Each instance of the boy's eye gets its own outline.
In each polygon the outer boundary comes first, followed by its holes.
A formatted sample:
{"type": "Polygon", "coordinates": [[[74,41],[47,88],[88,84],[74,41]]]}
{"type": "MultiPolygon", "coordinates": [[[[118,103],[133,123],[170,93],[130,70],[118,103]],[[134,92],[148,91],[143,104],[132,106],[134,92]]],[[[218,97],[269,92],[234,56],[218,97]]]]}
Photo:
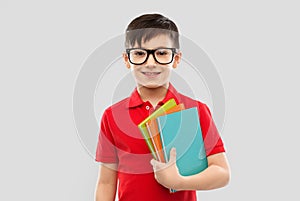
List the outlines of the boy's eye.
{"type": "Polygon", "coordinates": [[[156,51],[156,55],[160,56],[164,56],[172,54],[171,53],[171,51],[162,49],[160,49],[156,51]]]}
{"type": "Polygon", "coordinates": [[[142,56],[146,55],[146,52],[145,51],[141,51],[137,50],[138,51],[134,51],[133,54],[135,56],[142,56]]]}

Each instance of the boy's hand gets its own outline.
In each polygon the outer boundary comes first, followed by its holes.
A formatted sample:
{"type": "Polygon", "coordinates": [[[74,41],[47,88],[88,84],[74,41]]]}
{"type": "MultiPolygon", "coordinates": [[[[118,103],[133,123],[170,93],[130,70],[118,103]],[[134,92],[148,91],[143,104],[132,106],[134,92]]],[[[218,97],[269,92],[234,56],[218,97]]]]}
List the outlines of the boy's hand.
{"type": "Polygon", "coordinates": [[[177,167],[176,162],[176,149],[174,148],[172,148],[170,152],[170,159],[168,163],[164,163],[157,161],[153,159],[150,162],[153,167],[155,178],[159,183],[167,188],[171,188],[177,190],[181,189],[180,188],[180,185],[182,181],[183,177],[180,174],[177,167]]]}

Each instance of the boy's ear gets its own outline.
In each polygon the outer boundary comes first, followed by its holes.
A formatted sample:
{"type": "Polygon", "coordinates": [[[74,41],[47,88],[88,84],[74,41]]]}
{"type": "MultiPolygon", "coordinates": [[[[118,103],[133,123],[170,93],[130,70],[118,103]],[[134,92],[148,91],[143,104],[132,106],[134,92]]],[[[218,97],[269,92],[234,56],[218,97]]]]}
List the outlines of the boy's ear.
{"type": "Polygon", "coordinates": [[[176,68],[177,67],[181,60],[182,54],[180,51],[178,54],[177,52],[174,56],[174,59],[173,66],[171,67],[176,68]]]}
{"type": "Polygon", "coordinates": [[[129,70],[131,66],[130,65],[128,56],[124,51],[123,54],[122,54],[125,65],[129,70]]]}

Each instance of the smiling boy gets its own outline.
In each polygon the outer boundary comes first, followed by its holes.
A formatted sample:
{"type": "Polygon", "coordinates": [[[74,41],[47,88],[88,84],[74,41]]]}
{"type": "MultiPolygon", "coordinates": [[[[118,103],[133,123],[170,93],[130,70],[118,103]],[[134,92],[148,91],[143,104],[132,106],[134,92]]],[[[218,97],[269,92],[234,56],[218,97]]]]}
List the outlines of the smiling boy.
{"type": "Polygon", "coordinates": [[[176,91],[170,80],[172,69],[176,68],[180,62],[182,54],[179,49],[179,36],[177,27],[173,21],[159,14],[145,14],[134,19],[127,27],[125,43],[126,50],[123,54],[125,66],[131,70],[136,83],[136,87],[130,96],[107,108],[102,117],[96,156],[96,161],[101,162],[95,195],[96,201],[114,201],[117,189],[119,201],[151,200],[162,201],[176,200],[181,201],[187,200],[192,201],[196,200],[196,190],[206,190],[219,188],[227,185],[230,175],[229,165],[227,161],[223,142],[217,130],[207,106],[199,101],[190,98],[176,91]],[[137,127],[139,123],[171,98],[174,98],[177,104],[184,103],[186,108],[197,107],[199,114],[203,138],[209,166],[203,172],[190,176],[180,176],[176,164],[176,150],[172,149],[169,163],[161,163],[153,159],[145,142],[137,127]],[[177,189],[176,193],[170,193],[169,188],[177,189]]]}

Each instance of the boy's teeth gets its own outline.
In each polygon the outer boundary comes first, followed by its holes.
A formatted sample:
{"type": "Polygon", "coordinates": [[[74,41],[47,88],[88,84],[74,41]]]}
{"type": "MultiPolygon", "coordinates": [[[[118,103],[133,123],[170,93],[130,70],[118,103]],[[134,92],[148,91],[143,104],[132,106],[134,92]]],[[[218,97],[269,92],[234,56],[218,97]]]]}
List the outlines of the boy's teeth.
{"type": "Polygon", "coordinates": [[[144,72],[144,74],[149,75],[156,75],[160,73],[158,72],[144,72]]]}

